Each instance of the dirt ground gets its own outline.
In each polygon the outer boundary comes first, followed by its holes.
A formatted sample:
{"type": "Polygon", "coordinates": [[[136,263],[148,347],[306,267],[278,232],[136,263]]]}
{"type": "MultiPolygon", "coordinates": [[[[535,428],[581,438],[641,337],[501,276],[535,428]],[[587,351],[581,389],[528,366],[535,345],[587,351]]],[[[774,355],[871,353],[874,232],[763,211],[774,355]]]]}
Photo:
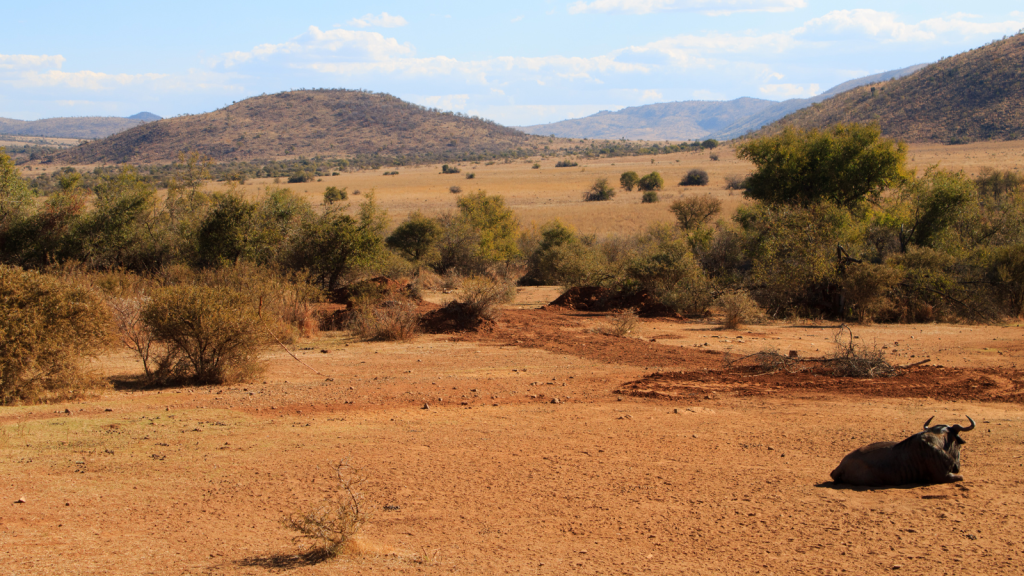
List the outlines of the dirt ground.
{"type": "Polygon", "coordinates": [[[139,390],[124,382],[140,371],[131,355],[113,353],[95,366],[122,384],[85,401],[54,405],[0,408],[0,574],[679,574],[1019,574],[1024,557],[1024,490],[1023,375],[1016,367],[1024,342],[1021,326],[923,325],[851,327],[859,342],[885,349],[893,363],[903,366],[930,360],[891,379],[854,380],[807,372],[761,374],[733,360],[770,348],[805,360],[830,353],[835,324],[773,324],[729,330],[693,320],[645,319],[628,338],[606,335],[612,316],[541,306],[558,294],[553,288],[528,288],[497,322],[476,332],[419,336],[405,343],[361,343],[342,333],[326,332],[292,347],[301,364],[281,349],[270,352],[260,380],[228,386],[139,390]],[[966,424],[966,413],[979,423],[965,438],[961,484],[857,490],[831,484],[829,473],[846,453],[868,442],[904,439],[935,414],[937,422],[966,424]],[[371,518],[341,558],[314,563],[280,520],[337,492],[327,473],[341,459],[358,468],[367,480],[358,487],[371,518]]]}

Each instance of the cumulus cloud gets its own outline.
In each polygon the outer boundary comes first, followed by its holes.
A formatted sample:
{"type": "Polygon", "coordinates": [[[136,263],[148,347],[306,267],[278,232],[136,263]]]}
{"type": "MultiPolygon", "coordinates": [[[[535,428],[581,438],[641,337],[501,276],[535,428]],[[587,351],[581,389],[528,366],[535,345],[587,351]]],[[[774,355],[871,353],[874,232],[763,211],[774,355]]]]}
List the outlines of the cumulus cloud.
{"type": "Polygon", "coordinates": [[[960,13],[949,16],[924,20],[915,24],[902,22],[897,14],[869,9],[834,10],[821,17],[808,21],[798,32],[812,31],[816,29],[823,29],[833,32],[855,31],[893,42],[912,42],[929,41],[945,35],[956,35],[965,38],[1003,34],[1012,34],[1024,26],[1024,20],[1010,20],[999,22],[977,22],[977,16],[960,13]]]}
{"type": "Polygon", "coordinates": [[[408,22],[401,16],[394,16],[390,15],[386,12],[382,12],[378,17],[372,14],[367,14],[361,18],[355,18],[349,21],[350,25],[356,26],[361,28],[372,27],[378,27],[391,28],[405,26],[408,22]]]}
{"type": "Polygon", "coordinates": [[[641,95],[640,100],[641,102],[650,101],[659,101],[665,99],[661,91],[655,90],[644,90],[641,95]]]}
{"type": "Polygon", "coordinates": [[[641,14],[670,10],[681,10],[700,11],[710,15],[726,15],[745,12],[784,12],[806,7],[806,0],[594,0],[590,3],[579,0],[568,7],[568,11],[573,14],[589,12],[604,12],[617,11],[641,14]]]}
{"type": "Polygon", "coordinates": [[[50,69],[60,69],[66,60],[62,55],[8,55],[0,54],[0,69],[7,70],[15,70],[45,68],[50,69]]]}

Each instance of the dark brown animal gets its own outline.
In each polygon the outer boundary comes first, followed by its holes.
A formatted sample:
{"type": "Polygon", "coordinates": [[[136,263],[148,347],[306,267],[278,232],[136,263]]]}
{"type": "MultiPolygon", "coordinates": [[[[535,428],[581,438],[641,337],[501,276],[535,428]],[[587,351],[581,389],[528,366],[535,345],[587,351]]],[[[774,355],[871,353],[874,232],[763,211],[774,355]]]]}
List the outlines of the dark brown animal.
{"type": "Polygon", "coordinates": [[[848,454],[830,475],[836,483],[867,486],[892,486],[908,484],[927,484],[956,482],[964,480],[958,473],[960,469],[960,446],[966,442],[958,436],[960,432],[969,431],[975,429],[975,422],[968,415],[969,427],[938,425],[929,428],[932,417],[925,423],[924,430],[900,442],[879,442],[862,447],[848,454]]]}

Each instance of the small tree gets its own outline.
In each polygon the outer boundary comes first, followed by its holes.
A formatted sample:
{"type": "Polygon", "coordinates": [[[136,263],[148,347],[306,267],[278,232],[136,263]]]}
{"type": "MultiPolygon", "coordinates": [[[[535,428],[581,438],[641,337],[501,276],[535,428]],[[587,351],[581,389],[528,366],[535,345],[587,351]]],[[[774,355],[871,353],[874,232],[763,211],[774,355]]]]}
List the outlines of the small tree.
{"type": "Polygon", "coordinates": [[[462,171],[456,166],[451,166],[445,163],[442,167],[442,174],[456,174],[462,171]]]}
{"type": "Polygon", "coordinates": [[[738,156],[752,161],[758,169],[746,180],[745,196],[770,203],[805,205],[821,201],[829,201],[849,209],[867,199],[877,200],[885,189],[901,184],[907,180],[906,162],[907,146],[882,137],[878,125],[835,125],[826,131],[805,131],[787,127],[781,134],[752,140],[738,147],[738,156]]]}
{"type": "Polygon", "coordinates": [[[386,240],[388,246],[398,251],[408,259],[417,262],[422,261],[433,249],[441,233],[441,228],[437,221],[427,217],[417,210],[407,218],[386,240]]]}
{"type": "Polygon", "coordinates": [[[664,186],[664,178],[656,171],[648,174],[639,179],[637,183],[638,188],[642,191],[655,190],[661,190],[664,186]]]}
{"type": "Polygon", "coordinates": [[[681,186],[703,186],[709,184],[709,177],[707,171],[700,169],[694,169],[689,171],[679,184],[681,186]]]}
{"type": "Polygon", "coordinates": [[[589,201],[605,201],[610,200],[615,196],[616,192],[614,188],[609,183],[607,178],[599,178],[584,195],[584,200],[589,201]]]}
{"type": "Polygon", "coordinates": [[[677,200],[670,205],[670,209],[676,216],[680,228],[684,230],[694,230],[706,224],[713,217],[721,211],[722,201],[707,194],[702,196],[692,196],[677,200]]]}
{"type": "Polygon", "coordinates": [[[701,144],[701,148],[706,149],[713,149],[719,147],[719,142],[714,139],[705,139],[701,144]]]}
{"type": "Polygon", "coordinates": [[[628,191],[632,191],[637,184],[640,179],[639,175],[634,171],[628,171],[621,174],[620,179],[620,186],[628,191]]]}

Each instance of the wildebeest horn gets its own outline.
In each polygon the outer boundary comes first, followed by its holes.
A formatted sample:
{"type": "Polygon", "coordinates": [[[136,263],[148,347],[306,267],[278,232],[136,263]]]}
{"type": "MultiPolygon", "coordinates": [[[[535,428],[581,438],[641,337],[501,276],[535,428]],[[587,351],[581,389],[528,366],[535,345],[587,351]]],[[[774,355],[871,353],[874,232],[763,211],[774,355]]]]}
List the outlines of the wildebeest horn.
{"type": "Polygon", "coordinates": [[[933,420],[934,416],[934,415],[928,419],[924,425],[923,429],[926,430],[927,430],[931,421],[933,420]]]}
{"type": "Polygon", "coordinates": [[[964,431],[969,431],[974,429],[976,425],[974,420],[969,416],[966,417],[971,423],[969,427],[962,427],[959,425],[952,425],[951,429],[954,433],[958,433],[964,431]]]}

